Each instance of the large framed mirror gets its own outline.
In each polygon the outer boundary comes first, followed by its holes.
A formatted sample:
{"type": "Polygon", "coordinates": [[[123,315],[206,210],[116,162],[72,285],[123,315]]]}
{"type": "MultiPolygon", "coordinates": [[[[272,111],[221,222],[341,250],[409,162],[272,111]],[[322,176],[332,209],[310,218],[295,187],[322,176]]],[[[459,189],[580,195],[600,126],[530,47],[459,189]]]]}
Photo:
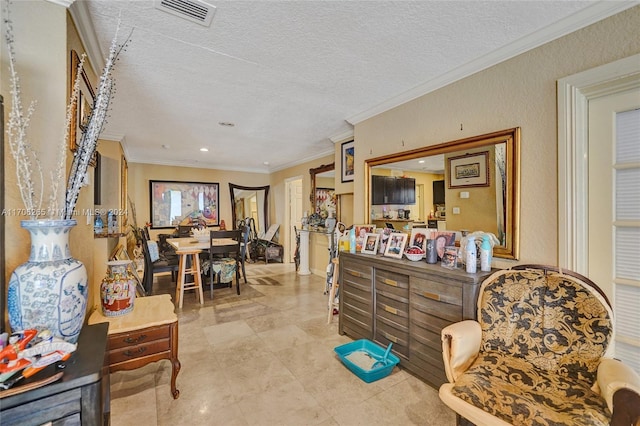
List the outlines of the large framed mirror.
{"type": "Polygon", "coordinates": [[[252,187],[243,186],[229,183],[232,213],[233,229],[236,229],[238,221],[250,217],[254,219],[256,231],[259,235],[267,231],[269,226],[268,221],[268,195],[270,186],[252,187]]]}
{"type": "MultiPolygon", "coordinates": [[[[411,212],[410,221],[416,226],[427,226],[441,230],[464,232],[484,231],[493,233],[499,242],[494,248],[494,257],[513,259],[519,258],[520,154],[520,128],[513,128],[492,133],[370,159],[365,161],[365,192],[367,203],[365,213],[372,221],[389,219],[397,216],[399,212],[411,212]],[[385,198],[383,185],[377,182],[406,180],[413,183],[414,198],[407,197],[404,205],[397,200],[385,198]],[[382,176],[401,179],[382,179],[382,176]]],[[[386,188],[395,188],[387,183],[386,188]]]]}
{"type": "Polygon", "coordinates": [[[330,216],[335,218],[339,218],[337,197],[335,194],[335,163],[330,164],[324,165],[319,167],[310,169],[311,189],[310,197],[311,207],[311,212],[319,214],[323,220],[330,216]]]}

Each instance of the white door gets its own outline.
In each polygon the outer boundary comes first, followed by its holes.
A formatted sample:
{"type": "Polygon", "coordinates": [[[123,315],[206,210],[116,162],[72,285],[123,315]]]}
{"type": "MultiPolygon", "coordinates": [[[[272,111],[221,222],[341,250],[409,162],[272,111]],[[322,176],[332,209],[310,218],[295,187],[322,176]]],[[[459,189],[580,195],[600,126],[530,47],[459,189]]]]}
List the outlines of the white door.
{"type": "Polygon", "coordinates": [[[615,355],[640,373],[640,317],[636,314],[640,303],[640,89],[637,88],[589,100],[588,167],[588,276],[607,294],[614,308],[616,334],[614,338],[615,355]]]}
{"type": "Polygon", "coordinates": [[[287,182],[288,192],[288,200],[289,206],[288,210],[289,222],[289,262],[294,262],[295,248],[296,246],[294,226],[299,230],[301,229],[301,219],[303,214],[302,199],[302,178],[298,178],[287,182]]]}

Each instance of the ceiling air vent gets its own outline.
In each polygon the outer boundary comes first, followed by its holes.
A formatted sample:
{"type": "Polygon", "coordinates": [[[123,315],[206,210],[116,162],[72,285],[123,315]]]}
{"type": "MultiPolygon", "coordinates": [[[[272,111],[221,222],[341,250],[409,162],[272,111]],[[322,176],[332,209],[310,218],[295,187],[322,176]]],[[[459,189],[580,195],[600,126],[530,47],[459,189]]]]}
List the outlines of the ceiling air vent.
{"type": "Polygon", "coordinates": [[[210,26],[215,12],[216,7],[199,0],[155,0],[155,7],[166,12],[205,26],[210,26]]]}

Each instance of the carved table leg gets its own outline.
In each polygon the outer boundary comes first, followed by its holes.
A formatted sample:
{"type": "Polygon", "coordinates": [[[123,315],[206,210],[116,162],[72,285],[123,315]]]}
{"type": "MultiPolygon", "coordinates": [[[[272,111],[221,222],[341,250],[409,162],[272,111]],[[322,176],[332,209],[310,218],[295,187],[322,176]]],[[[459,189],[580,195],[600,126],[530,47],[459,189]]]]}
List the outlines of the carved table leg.
{"type": "Polygon", "coordinates": [[[177,376],[181,368],[181,364],[178,358],[178,323],[177,321],[171,325],[171,359],[172,367],[171,388],[171,392],[174,399],[178,398],[180,393],[176,386],[176,382],[177,376]]]}

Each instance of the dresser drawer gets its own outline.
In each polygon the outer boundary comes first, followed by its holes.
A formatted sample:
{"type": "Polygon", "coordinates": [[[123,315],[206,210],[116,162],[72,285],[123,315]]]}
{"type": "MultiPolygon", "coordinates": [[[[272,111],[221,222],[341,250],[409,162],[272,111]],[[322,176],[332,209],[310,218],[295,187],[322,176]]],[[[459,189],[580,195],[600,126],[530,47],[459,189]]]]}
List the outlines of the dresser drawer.
{"type": "Polygon", "coordinates": [[[409,336],[408,329],[398,324],[383,318],[378,317],[376,321],[376,336],[375,340],[382,344],[385,348],[389,343],[393,343],[393,351],[406,357],[409,357],[409,336]]]}
{"type": "Polygon", "coordinates": [[[392,295],[397,296],[397,298],[405,300],[409,298],[409,277],[405,275],[383,270],[376,269],[375,276],[375,285],[376,291],[380,291],[392,295]]]}
{"type": "Polygon", "coordinates": [[[411,321],[419,333],[419,329],[426,329],[439,335],[443,328],[455,322],[462,320],[462,318],[454,320],[448,319],[444,319],[440,317],[432,315],[427,308],[419,304],[413,304],[411,307],[411,321]]]}
{"type": "Polygon", "coordinates": [[[408,309],[409,306],[407,302],[402,303],[387,297],[381,293],[377,293],[376,304],[376,315],[386,318],[403,326],[408,327],[409,316],[408,309]]]}
{"type": "Polygon", "coordinates": [[[341,269],[342,271],[341,279],[350,283],[359,284],[363,287],[371,289],[373,270],[370,266],[361,265],[357,263],[345,262],[341,269]]]}
{"type": "Polygon", "coordinates": [[[416,277],[412,277],[412,293],[420,297],[444,303],[460,306],[462,305],[462,287],[456,283],[447,284],[416,277]]]}
{"type": "Polygon", "coordinates": [[[137,345],[133,345],[116,349],[109,350],[109,365],[117,364],[119,363],[128,361],[162,352],[167,352],[171,350],[170,338],[156,340],[137,345]]]}
{"type": "Polygon", "coordinates": [[[345,298],[343,302],[342,309],[341,313],[344,318],[357,322],[366,326],[371,330],[371,327],[373,316],[371,305],[367,305],[363,306],[358,301],[345,298]]]}
{"type": "Polygon", "coordinates": [[[169,327],[159,327],[155,328],[149,328],[128,333],[120,333],[109,336],[108,346],[110,350],[146,343],[156,340],[163,339],[168,339],[170,336],[170,331],[169,327]]]}

